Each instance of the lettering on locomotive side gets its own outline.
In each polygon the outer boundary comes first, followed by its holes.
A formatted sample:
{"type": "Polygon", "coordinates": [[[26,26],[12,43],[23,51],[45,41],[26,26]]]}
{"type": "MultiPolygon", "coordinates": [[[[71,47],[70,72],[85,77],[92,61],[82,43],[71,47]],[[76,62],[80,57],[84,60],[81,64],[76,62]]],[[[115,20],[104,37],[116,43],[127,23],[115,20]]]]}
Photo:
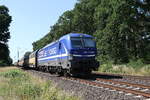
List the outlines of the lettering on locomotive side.
{"type": "Polygon", "coordinates": [[[56,53],[56,49],[57,51],[56,47],[53,48],[49,50],[49,55],[57,54],[56,53]]]}
{"type": "Polygon", "coordinates": [[[50,49],[47,51],[42,50],[42,51],[39,52],[39,57],[46,57],[48,55],[53,55],[57,53],[56,50],[58,49],[55,47],[51,49],[50,49]]]}
{"type": "Polygon", "coordinates": [[[43,50],[39,52],[39,57],[43,57],[44,55],[44,51],[43,50]]]}

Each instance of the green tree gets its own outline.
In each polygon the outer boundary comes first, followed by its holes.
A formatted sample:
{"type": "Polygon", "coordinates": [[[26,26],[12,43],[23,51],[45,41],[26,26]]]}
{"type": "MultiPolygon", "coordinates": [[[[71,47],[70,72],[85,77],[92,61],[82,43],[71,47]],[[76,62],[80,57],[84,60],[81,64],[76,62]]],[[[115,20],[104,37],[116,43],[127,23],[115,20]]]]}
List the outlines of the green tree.
{"type": "Polygon", "coordinates": [[[74,11],[73,9],[74,13],[74,17],[72,21],[74,27],[73,28],[74,31],[78,33],[84,33],[88,34],[93,35],[96,29],[94,19],[93,15],[94,17],[95,8],[99,5],[101,1],[99,0],[77,0],[79,1],[75,6],[74,11]]]}
{"type": "Polygon", "coordinates": [[[84,33],[92,35],[96,36],[97,46],[101,51],[101,55],[98,56],[98,59],[102,61],[112,61],[115,63],[128,63],[130,59],[135,59],[136,60],[141,59],[144,61],[149,62],[150,60],[150,27],[150,1],[148,0],[78,0],[73,10],[64,12],[62,16],[58,19],[57,23],[52,26],[50,32],[45,36],[41,39],[33,43],[34,48],[40,48],[49,43],[52,41],[56,40],[63,35],[64,35],[71,32],[84,33]]]}
{"type": "Polygon", "coordinates": [[[41,39],[37,41],[32,43],[33,47],[33,49],[34,51],[43,47],[48,44],[52,42],[54,38],[52,35],[52,34],[49,33],[46,35],[41,39]]]}
{"type": "Polygon", "coordinates": [[[11,22],[11,16],[9,16],[8,12],[9,12],[8,8],[4,6],[0,6],[0,42],[4,43],[8,42],[8,40],[10,37],[9,27],[11,22]]]}
{"type": "Polygon", "coordinates": [[[144,8],[142,8],[142,5],[148,7],[147,9],[149,9],[149,5],[146,1],[144,2],[137,0],[101,0],[101,4],[96,8],[95,17],[95,22],[97,26],[96,33],[95,37],[96,36],[97,37],[98,47],[103,51],[105,51],[101,56],[103,60],[106,56],[106,60],[111,60],[115,62],[113,63],[128,62],[130,58],[131,59],[139,59],[144,58],[143,54],[144,54],[143,50],[144,50],[146,44],[148,45],[149,39],[148,41],[149,35],[149,31],[148,29],[149,25],[143,25],[143,23],[147,23],[148,22],[148,18],[150,15],[148,14],[148,10],[144,10],[144,8]],[[145,11],[146,11],[146,13],[142,13],[145,11]]]}
{"type": "Polygon", "coordinates": [[[9,56],[9,52],[8,45],[7,44],[9,38],[10,40],[10,35],[9,28],[11,21],[11,17],[8,13],[9,11],[7,7],[5,6],[0,6],[0,61],[6,64],[10,64],[12,61],[10,57],[9,56]]]}

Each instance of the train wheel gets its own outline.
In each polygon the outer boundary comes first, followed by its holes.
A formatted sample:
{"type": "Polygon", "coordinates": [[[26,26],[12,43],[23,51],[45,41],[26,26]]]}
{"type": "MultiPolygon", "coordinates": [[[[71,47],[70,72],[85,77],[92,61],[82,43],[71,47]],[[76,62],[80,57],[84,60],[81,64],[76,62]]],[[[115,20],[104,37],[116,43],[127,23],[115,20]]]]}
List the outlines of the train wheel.
{"type": "Polygon", "coordinates": [[[39,67],[35,67],[35,70],[39,71],[39,67]]]}
{"type": "Polygon", "coordinates": [[[67,77],[71,76],[69,75],[71,74],[67,71],[69,70],[64,70],[63,73],[64,71],[64,76],[67,77]]]}
{"type": "Polygon", "coordinates": [[[64,74],[62,67],[58,67],[57,72],[57,73],[59,76],[63,76],[64,74]]]}

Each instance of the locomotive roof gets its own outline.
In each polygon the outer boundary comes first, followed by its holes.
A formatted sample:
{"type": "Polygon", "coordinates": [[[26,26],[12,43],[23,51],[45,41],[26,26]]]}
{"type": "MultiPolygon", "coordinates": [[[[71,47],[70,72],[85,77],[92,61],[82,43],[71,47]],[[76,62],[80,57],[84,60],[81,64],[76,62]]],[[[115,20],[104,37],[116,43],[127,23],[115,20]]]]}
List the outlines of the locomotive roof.
{"type": "Polygon", "coordinates": [[[42,48],[40,50],[45,48],[54,44],[60,40],[69,38],[70,37],[82,37],[80,36],[85,37],[93,38],[93,36],[87,34],[79,33],[70,33],[65,35],[61,37],[60,38],[60,39],[52,42],[49,44],[48,44],[42,48]]]}
{"type": "Polygon", "coordinates": [[[70,33],[68,34],[67,34],[61,37],[60,40],[68,37],[82,37],[80,36],[85,37],[93,38],[93,36],[87,34],[79,33],[70,33]]]}

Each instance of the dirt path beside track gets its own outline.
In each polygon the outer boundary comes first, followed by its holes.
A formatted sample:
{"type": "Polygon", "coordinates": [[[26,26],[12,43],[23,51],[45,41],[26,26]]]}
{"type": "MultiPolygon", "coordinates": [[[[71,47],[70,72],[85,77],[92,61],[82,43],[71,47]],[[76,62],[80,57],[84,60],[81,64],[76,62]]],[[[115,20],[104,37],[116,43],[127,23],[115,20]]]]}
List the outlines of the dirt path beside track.
{"type": "Polygon", "coordinates": [[[0,72],[6,72],[4,71],[15,69],[19,69],[15,66],[6,66],[4,67],[0,66],[0,72]]]}

